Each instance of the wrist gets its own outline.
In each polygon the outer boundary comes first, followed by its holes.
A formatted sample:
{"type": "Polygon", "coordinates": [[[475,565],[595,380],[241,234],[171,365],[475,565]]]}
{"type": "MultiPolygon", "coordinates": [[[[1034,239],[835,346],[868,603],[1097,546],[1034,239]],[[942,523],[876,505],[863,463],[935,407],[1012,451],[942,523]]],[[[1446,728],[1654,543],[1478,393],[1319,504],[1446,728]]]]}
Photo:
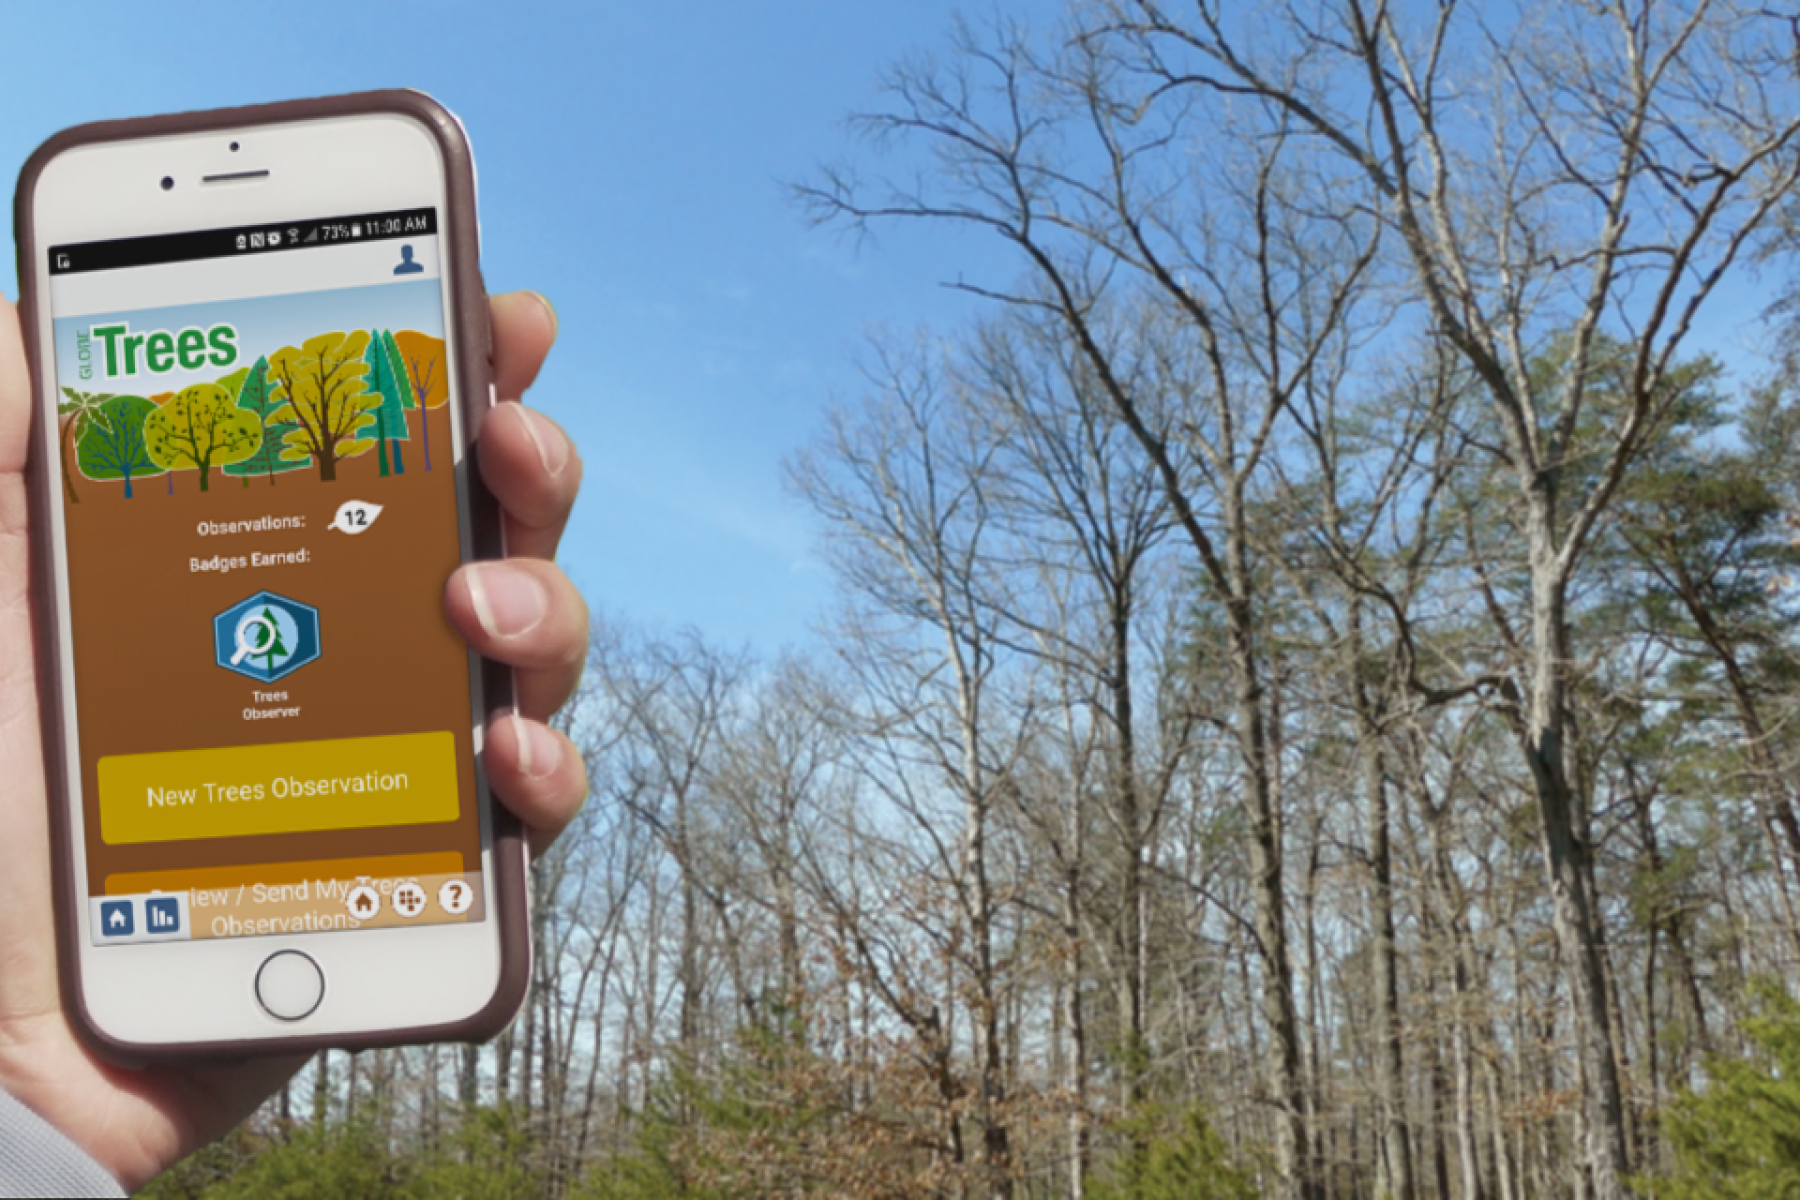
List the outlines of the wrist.
{"type": "Polygon", "coordinates": [[[20,1069],[20,1061],[11,1042],[0,1053],[0,1195],[60,1195],[74,1197],[122,1197],[121,1175],[99,1159],[75,1136],[78,1124],[65,1113],[57,1119],[55,1089],[31,1085],[38,1072],[20,1069]]]}
{"type": "Polygon", "coordinates": [[[175,1132],[170,1122],[157,1119],[156,1106],[146,1101],[137,1072],[105,1063],[91,1055],[61,1012],[0,1024],[0,1088],[124,1188],[136,1190],[181,1157],[175,1132]]]}

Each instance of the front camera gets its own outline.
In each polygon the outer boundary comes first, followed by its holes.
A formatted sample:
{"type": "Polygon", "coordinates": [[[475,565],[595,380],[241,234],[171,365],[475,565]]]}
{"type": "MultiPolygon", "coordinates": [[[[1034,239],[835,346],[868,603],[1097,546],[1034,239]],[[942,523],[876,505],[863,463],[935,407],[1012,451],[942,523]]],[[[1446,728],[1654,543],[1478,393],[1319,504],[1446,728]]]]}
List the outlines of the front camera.
{"type": "Polygon", "coordinates": [[[235,153],[239,150],[240,146],[238,142],[234,141],[229,144],[230,151],[235,153]]]}
{"type": "Polygon", "coordinates": [[[165,176],[161,181],[161,186],[164,191],[172,190],[175,185],[175,180],[171,177],[165,176]]]}

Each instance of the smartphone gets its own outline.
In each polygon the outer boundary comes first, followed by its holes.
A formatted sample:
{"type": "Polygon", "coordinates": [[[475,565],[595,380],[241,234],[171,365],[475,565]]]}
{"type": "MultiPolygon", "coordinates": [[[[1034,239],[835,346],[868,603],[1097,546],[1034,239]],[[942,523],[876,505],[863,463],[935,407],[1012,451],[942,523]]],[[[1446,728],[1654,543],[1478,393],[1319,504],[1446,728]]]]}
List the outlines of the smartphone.
{"type": "Polygon", "coordinates": [[[481,765],[484,714],[511,703],[510,673],[472,655],[445,617],[445,582],[460,562],[503,555],[499,513],[470,464],[492,396],[488,308],[480,274],[473,160],[459,121],[429,96],[395,91],[83,126],[53,136],[25,165],[16,198],[21,303],[35,402],[30,473],[34,618],[66,1001],[92,1040],[115,1059],[258,1053],[484,1037],[503,1027],[522,1001],[529,967],[519,827],[489,799],[481,765]]]}

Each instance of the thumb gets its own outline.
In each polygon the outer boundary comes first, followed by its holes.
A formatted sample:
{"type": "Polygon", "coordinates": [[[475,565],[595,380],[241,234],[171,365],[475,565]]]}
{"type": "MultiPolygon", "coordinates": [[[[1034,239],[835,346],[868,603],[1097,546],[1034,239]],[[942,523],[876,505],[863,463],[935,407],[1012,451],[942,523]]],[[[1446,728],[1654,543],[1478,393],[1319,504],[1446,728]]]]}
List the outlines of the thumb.
{"type": "Polygon", "coordinates": [[[0,296],[0,475],[16,475],[23,472],[28,456],[33,398],[18,310],[10,301],[0,296]]]}

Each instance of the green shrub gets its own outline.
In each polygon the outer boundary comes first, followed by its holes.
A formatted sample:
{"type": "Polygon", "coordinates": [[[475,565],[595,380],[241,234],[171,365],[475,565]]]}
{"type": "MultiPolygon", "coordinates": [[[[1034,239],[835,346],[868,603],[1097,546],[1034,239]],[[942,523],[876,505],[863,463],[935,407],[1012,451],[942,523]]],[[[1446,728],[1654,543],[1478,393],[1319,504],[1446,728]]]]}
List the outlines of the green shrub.
{"type": "Polygon", "coordinates": [[[1665,1121],[1665,1131],[1676,1157],[1677,1169],[1669,1179],[1638,1181],[1639,1192],[1663,1200],[1800,1200],[1800,1004],[1774,986],[1761,987],[1761,1012],[1744,1025],[1755,1049],[1745,1060],[1714,1060],[1709,1065],[1710,1084],[1702,1091],[1685,1093],[1673,1106],[1665,1121]]]}
{"type": "Polygon", "coordinates": [[[1087,1193],[1095,1200],[1258,1200],[1259,1194],[1252,1176],[1234,1164],[1229,1145],[1213,1130],[1199,1106],[1191,1106],[1174,1117],[1155,1107],[1113,1128],[1142,1144],[1141,1157],[1129,1149],[1116,1156],[1107,1175],[1094,1180],[1087,1193]]]}
{"type": "Polygon", "coordinates": [[[406,1195],[411,1173],[406,1164],[388,1153],[366,1124],[359,1122],[318,1132],[302,1126],[289,1141],[265,1140],[253,1155],[239,1161],[227,1177],[205,1180],[201,1173],[213,1166],[206,1151],[154,1182],[139,1195],[146,1200],[387,1200],[406,1195]]]}

